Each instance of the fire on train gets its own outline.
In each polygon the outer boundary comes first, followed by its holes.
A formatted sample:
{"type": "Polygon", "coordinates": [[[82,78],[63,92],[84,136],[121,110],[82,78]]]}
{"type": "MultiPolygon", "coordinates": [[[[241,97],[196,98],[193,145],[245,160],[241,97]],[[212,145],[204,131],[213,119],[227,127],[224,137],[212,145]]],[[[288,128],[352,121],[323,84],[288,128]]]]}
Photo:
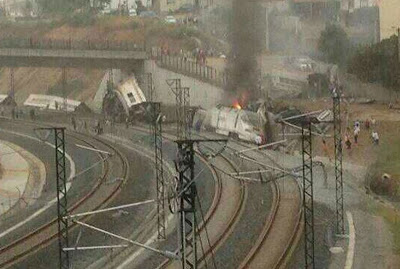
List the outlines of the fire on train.
{"type": "Polygon", "coordinates": [[[235,107],[230,107],[219,105],[209,110],[198,109],[193,118],[193,128],[197,131],[205,130],[214,132],[223,135],[249,142],[258,144],[262,144],[266,142],[265,127],[267,120],[259,108],[258,113],[235,107]]]}

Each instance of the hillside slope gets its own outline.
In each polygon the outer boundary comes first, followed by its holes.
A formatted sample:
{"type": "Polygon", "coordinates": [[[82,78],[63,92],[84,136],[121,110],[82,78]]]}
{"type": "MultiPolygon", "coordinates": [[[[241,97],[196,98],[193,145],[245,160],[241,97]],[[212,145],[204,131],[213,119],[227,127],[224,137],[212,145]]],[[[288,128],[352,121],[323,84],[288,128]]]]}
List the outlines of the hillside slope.
{"type": "MultiPolygon", "coordinates": [[[[222,50],[218,41],[198,30],[196,26],[166,24],[161,20],[111,16],[88,18],[83,16],[68,20],[64,18],[48,21],[26,22],[12,22],[0,20],[0,39],[9,37],[58,39],[87,40],[108,40],[114,42],[127,41],[139,44],[144,44],[144,37],[146,36],[146,46],[168,47],[171,53],[178,53],[182,49],[190,51],[197,47],[207,49],[212,47],[215,51],[222,50]]],[[[64,96],[61,81],[62,72],[60,68],[15,68],[15,84],[16,100],[18,104],[22,104],[31,93],[64,96]]],[[[70,68],[67,72],[67,98],[88,102],[94,97],[103,77],[107,70],[93,69],[74,69],[70,68]]],[[[10,73],[8,68],[1,68],[0,73],[0,93],[8,93],[10,89],[10,73]]]]}
{"type": "MultiPolygon", "coordinates": [[[[14,72],[15,90],[15,96],[18,104],[22,104],[31,93],[40,94],[47,94],[59,96],[64,96],[62,88],[62,69],[46,68],[16,68],[14,72]]],[[[106,70],[94,69],[67,69],[67,83],[66,85],[67,97],[73,99],[86,102],[92,99],[95,95],[102,78],[106,70]]],[[[10,90],[10,72],[9,68],[2,68],[0,71],[0,93],[7,94],[10,90]]]]}

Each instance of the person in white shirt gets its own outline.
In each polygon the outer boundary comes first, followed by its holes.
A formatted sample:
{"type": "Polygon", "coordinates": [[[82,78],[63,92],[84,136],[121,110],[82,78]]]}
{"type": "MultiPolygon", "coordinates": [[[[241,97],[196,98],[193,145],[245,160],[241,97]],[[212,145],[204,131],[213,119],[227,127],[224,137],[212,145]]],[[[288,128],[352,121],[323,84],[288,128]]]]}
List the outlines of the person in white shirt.
{"type": "Polygon", "coordinates": [[[358,142],[358,137],[360,132],[360,128],[359,127],[355,127],[354,130],[354,141],[356,145],[358,142]]]}
{"type": "Polygon", "coordinates": [[[262,137],[258,135],[255,137],[255,142],[257,145],[261,145],[262,141],[262,137]]]}
{"type": "Polygon", "coordinates": [[[379,136],[377,132],[375,131],[372,132],[372,137],[374,144],[378,145],[379,143],[379,136]]]}

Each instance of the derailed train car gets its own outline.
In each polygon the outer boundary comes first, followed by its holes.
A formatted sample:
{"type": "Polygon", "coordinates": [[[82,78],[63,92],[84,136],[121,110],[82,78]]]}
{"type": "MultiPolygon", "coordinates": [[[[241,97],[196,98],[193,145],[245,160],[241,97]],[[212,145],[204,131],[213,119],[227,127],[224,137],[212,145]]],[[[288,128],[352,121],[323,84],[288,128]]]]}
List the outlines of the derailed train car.
{"type": "Polygon", "coordinates": [[[136,106],[142,103],[146,102],[146,98],[143,92],[139,86],[134,76],[133,75],[128,79],[126,80],[117,87],[116,92],[123,106],[126,113],[129,114],[130,111],[136,106]]]}
{"type": "Polygon", "coordinates": [[[218,106],[209,110],[198,109],[193,118],[193,128],[198,131],[203,130],[212,131],[217,133],[223,135],[258,144],[261,144],[265,142],[264,127],[266,123],[265,119],[258,113],[242,109],[241,109],[219,105],[218,106]]]}
{"type": "Polygon", "coordinates": [[[112,90],[107,92],[104,98],[103,103],[103,111],[105,115],[115,121],[120,122],[126,121],[127,118],[129,122],[141,121],[145,120],[147,112],[146,108],[150,105],[147,101],[145,96],[136,79],[134,75],[132,75],[129,77],[112,90]]]}

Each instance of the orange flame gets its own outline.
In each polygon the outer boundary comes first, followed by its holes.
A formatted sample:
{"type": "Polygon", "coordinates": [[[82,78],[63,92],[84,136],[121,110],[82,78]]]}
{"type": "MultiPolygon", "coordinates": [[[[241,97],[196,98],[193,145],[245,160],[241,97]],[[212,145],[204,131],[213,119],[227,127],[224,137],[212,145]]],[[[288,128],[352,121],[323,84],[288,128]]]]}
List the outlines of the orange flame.
{"type": "Polygon", "coordinates": [[[241,110],[242,108],[238,101],[239,100],[235,100],[232,106],[237,109],[241,110]]]}

